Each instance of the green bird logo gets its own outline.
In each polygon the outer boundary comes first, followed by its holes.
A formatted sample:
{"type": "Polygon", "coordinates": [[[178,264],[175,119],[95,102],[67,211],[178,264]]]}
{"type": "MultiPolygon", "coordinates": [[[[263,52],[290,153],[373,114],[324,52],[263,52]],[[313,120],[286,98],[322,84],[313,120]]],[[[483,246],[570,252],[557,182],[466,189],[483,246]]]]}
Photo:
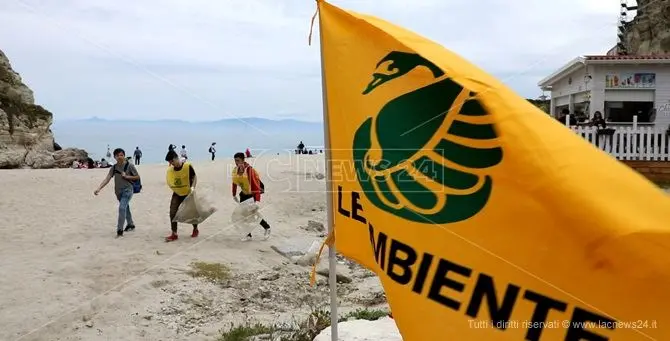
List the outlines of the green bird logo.
{"type": "Polygon", "coordinates": [[[432,224],[454,223],[468,219],[481,211],[489,199],[493,183],[487,170],[501,162],[503,153],[490,115],[477,99],[476,95],[448,78],[442,70],[433,63],[417,54],[393,51],[378,62],[377,69],[362,95],[368,95],[388,82],[400,79],[418,67],[426,67],[432,74],[436,82],[394,98],[385,104],[376,116],[366,119],[357,130],[353,140],[353,156],[357,179],[367,199],[378,208],[407,220],[432,224]]]}

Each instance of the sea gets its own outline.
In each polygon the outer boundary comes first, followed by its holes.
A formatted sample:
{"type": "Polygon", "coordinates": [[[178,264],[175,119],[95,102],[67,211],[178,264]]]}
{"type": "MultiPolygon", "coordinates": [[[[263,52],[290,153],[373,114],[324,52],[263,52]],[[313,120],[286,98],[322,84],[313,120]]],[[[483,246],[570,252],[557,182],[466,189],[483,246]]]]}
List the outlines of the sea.
{"type": "Polygon", "coordinates": [[[52,127],[56,142],[63,148],[74,147],[86,150],[95,161],[105,158],[108,149],[122,148],[130,157],[137,146],[143,153],[143,163],[163,163],[170,143],[176,145],[178,152],[185,145],[188,152],[189,159],[193,161],[206,160],[210,159],[209,146],[216,141],[216,159],[231,158],[237,152],[244,152],[248,147],[254,156],[271,154],[292,153],[301,141],[308,148],[318,151],[323,149],[323,125],[319,122],[308,122],[293,120],[273,120],[257,118],[230,119],[208,122],[190,122],[174,120],[145,121],[119,120],[109,120],[97,118],[78,120],[54,120],[52,127]]]}

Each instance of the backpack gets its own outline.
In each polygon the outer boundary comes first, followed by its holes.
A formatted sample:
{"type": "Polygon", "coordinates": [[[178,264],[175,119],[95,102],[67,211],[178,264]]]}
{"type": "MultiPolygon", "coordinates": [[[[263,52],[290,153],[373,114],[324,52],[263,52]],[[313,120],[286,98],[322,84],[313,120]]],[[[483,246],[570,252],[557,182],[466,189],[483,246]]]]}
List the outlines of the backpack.
{"type": "Polygon", "coordinates": [[[263,194],[265,193],[265,188],[264,184],[260,178],[260,176],[257,171],[250,166],[247,169],[248,172],[250,172],[253,170],[256,174],[257,179],[258,177],[260,189],[260,193],[263,194]]]}
{"type": "MultiPolygon", "coordinates": [[[[133,187],[133,193],[140,193],[142,188],[141,179],[141,178],[136,181],[131,182],[131,183],[133,187]]],[[[124,172],[128,173],[127,172],[129,164],[127,161],[126,164],[124,167],[124,172]]]]}
{"type": "Polygon", "coordinates": [[[213,150],[211,146],[210,145],[208,152],[211,153],[213,152],[213,150]]]}

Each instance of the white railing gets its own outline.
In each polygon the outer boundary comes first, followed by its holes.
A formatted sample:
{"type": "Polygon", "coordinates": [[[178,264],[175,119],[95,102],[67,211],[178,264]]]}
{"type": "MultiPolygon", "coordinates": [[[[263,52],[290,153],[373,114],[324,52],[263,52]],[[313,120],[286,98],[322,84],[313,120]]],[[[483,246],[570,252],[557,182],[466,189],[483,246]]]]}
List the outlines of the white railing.
{"type": "Polygon", "coordinates": [[[669,150],[670,140],[666,130],[660,128],[649,126],[627,126],[609,127],[605,129],[589,126],[572,126],[569,128],[600,149],[620,160],[643,160],[670,161],[670,155],[669,150]]]}

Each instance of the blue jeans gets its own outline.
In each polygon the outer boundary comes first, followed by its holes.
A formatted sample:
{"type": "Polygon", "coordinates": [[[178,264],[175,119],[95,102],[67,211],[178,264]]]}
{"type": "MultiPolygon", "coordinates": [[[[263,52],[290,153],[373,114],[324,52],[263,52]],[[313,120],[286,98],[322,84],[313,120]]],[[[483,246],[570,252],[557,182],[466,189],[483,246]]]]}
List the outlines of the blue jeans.
{"type": "Polygon", "coordinates": [[[127,222],[127,225],[134,226],[134,224],[131,213],[129,203],[133,195],[133,188],[127,188],[121,191],[119,198],[118,196],[119,204],[118,215],[117,232],[122,232],[124,229],[124,222],[127,222]]]}

